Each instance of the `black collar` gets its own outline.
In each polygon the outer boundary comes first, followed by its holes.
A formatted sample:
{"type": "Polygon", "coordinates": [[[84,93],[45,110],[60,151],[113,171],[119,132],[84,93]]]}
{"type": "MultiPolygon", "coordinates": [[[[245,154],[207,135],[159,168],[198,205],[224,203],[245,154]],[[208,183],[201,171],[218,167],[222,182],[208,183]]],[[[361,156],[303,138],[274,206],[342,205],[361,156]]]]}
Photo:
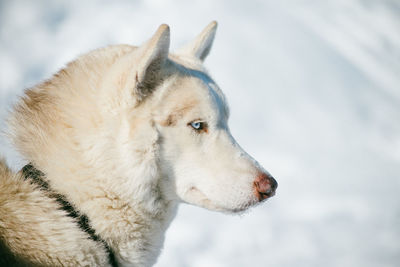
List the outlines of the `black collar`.
{"type": "Polygon", "coordinates": [[[73,218],[79,226],[81,230],[88,234],[92,240],[102,243],[106,249],[109,257],[109,262],[113,267],[117,267],[118,265],[113,252],[105,240],[100,237],[91,226],[88,217],[84,214],[78,211],[67,199],[64,195],[58,193],[51,189],[48,183],[42,178],[46,176],[44,173],[37,169],[30,163],[22,167],[22,172],[25,179],[28,180],[28,179],[33,183],[37,184],[40,188],[42,190],[47,192],[49,197],[55,199],[60,206],[60,208],[66,212],[68,216],[73,218]]]}

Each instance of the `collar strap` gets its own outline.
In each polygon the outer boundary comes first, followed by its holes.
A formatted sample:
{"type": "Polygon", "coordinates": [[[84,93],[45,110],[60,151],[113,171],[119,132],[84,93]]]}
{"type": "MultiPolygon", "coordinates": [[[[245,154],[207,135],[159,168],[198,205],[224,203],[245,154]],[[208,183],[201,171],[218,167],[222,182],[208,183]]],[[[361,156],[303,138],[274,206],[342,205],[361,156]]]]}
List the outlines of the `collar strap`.
{"type": "Polygon", "coordinates": [[[105,240],[101,238],[91,226],[88,218],[85,214],[78,211],[67,199],[64,195],[58,193],[51,189],[47,181],[44,179],[45,175],[44,173],[37,169],[30,163],[22,167],[22,172],[25,180],[29,180],[39,186],[40,189],[48,193],[48,196],[56,200],[59,205],[61,209],[65,211],[69,217],[73,218],[83,232],[87,233],[93,241],[99,242],[103,244],[108,254],[109,262],[113,267],[117,267],[118,265],[113,252],[105,240]]]}

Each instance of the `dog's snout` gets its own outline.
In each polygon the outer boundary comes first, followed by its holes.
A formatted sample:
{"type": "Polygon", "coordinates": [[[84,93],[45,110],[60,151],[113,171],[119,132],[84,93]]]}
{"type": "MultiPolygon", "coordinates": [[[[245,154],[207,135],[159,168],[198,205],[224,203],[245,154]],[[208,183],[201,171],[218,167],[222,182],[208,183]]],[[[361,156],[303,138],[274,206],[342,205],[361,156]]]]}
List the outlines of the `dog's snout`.
{"type": "Polygon", "coordinates": [[[259,201],[269,198],[275,195],[275,192],[278,185],[277,181],[270,175],[265,173],[260,173],[257,177],[254,182],[255,194],[259,201]]]}

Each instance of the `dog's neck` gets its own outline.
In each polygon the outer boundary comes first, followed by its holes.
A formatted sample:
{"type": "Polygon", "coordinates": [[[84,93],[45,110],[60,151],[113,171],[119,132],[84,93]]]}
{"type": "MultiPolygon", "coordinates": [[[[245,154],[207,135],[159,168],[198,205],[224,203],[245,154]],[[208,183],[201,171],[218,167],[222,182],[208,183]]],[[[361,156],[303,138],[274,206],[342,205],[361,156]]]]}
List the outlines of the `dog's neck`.
{"type": "MultiPolygon", "coordinates": [[[[63,185],[51,182],[55,179],[49,177],[31,165],[26,165],[23,170],[25,177],[31,176],[31,179],[41,187],[49,191],[57,197],[62,199],[60,204],[62,209],[66,210],[62,203],[68,203],[66,208],[69,209],[68,204],[73,208],[74,212],[86,217],[94,237],[101,242],[105,242],[105,248],[113,252],[110,258],[112,264],[114,255],[119,264],[116,266],[149,266],[155,263],[162,247],[164,240],[164,234],[169,225],[176,213],[177,203],[170,201],[166,201],[159,197],[159,192],[155,192],[155,195],[148,194],[146,199],[135,198],[132,194],[128,200],[129,192],[127,185],[113,185],[105,183],[97,183],[95,188],[90,186],[95,183],[83,184],[77,184],[76,181],[81,179],[63,179],[63,185]],[[73,189],[73,194],[67,193],[73,189]],[[149,199],[152,199],[150,206],[149,199]]],[[[79,216],[76,221],[79,225],[79,216]]],[[[81,229],[86,228],[83,225],[81,229]]]]}
{"type": "Polygon", "coordinates": [[[67,200],[67,197],[52,190],[49,185],[45,178],[45,174],[36,168],[30,163],[26,165],[22,168],[22,174],[25,179],[36,185],[51,198],[55,200],[63,211],[65,211],[68,216],[74,219],[74,220],[82,231],[89,235],[90,239],[103,245],[108,255],[108,261],[112,267],[118,267],[113,250],[109,246],[107,242],[101,238],[91,226],[90,222],[87,216],[76,209],[76,207],[67,200]]]}

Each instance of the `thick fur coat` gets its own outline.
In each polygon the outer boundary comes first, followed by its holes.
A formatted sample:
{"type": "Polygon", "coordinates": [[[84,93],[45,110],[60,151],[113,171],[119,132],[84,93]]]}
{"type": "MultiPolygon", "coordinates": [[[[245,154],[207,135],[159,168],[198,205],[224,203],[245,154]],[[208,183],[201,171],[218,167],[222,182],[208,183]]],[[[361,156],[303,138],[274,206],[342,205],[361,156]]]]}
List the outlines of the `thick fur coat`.
{"type": "MultiPolygon", "coordinates": [[[[11,138],[23,156],[45,175],[45,179],[53,191],[66,197],[77,210],[89,218],[90,225],[113,251],[120,266],[150,266],[154,264],[161,250],[166,229],[175,215],[178,203],[184,202],[223,212],[239,212],[273,195],[277,186],[276,182],[260,165],[241,149],[231,135],[227,123],[229,112],[224,95],[202,65],[211,48],[217,24],[213,21],[189,44],[174,54],[169,53],[169,27],[162,24],[152,38],[141,46],[119,45],[98,49],[77,58],[49,79],[28,90],[16,106],[9,121],[11,138]]],[[[24,178],[22,172],[12,173],[2,161],[0,167],[0,251],[3,262],[44,266],[109,266],[109,261],[104,244],[91,240],[63,210],[49,194],[24,178]]]]}

